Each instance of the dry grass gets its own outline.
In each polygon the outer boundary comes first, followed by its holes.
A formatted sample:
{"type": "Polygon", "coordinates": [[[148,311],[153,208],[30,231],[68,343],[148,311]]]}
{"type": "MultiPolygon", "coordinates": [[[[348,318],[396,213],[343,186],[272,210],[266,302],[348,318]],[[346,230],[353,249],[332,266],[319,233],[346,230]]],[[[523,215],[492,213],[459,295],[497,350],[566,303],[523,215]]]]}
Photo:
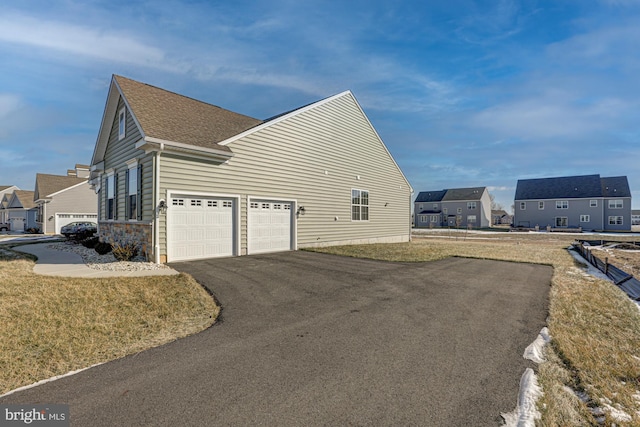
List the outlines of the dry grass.
{"type": "Polygon", "coordinates": [[[640,392],[640,310],[625,294],[610,283],[587,275],[583,267],[577,264],[566,249],[575,237],[570,235],[505,233],[485,236],[460,232],[456,234],[440,234],[408,243],[330,247],[315,250],[335,254],[393,261],[429,261],[455,256],[547,264],[554,267],[551,290],[548,324],[553,341],[546,349],[547,361],[538,367],[539,381],[546,393],[538,402],[543,417],[537,424],[544,426],[574,426],[597,425],[588,407],[604,407],[606,416],[605,425],[640,425],[640,402],[637,397],[640,392]],[[566,387],[585,392],[592,399],[587,405],[566,387]],[[606,405],[626,413],[630,419],[614,418],[606,405]]]}
{"type": "Polygon", "coordinates": [[[129,278],[85,279],[49,277],[32,274],[33,262],[20,254],[0,249],[0,367],[0,394],[37,381],[141,351],[203,330],[214,322],[219,310],[212,298],[188,275],[129,278]]]}

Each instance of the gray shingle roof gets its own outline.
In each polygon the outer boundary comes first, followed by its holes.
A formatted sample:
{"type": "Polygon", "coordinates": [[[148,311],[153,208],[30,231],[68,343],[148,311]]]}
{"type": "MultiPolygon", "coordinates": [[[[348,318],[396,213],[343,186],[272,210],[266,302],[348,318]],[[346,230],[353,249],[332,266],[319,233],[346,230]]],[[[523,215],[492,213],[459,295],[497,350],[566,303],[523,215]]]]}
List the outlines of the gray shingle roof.
{"type": "Polygon", "coordinates": [[[202,147],[230,151],[229,147],[218,145],[218,143],[262,123],[262,121],[248,116],[243,115],[150,85],[119,76],[113,76],[143,131],[145,136],[202,147]]]}
{"type": "Polygon", "coordinates": [[[445,195],[447,190],[442,190],[438,191],[430,191],[420,192],[415,200],[415,202],[421,203],[426,202],[438,202],[442,201],[442,200],[445,195]]]}
{"type": "Polygon", "coordinates": [[[486,187],[474,187],[470,188],[463,188],[451,189],[447,190],[446,194],[443,199],[443,201],[457,201],[476,200],[480,200],[484,191],[486,187]]]}
{"type": "Polygon", "coordinates": [[[33,199],[34,197],[34,191],[21,190],[17,190],[12,194],[17,198],[24,209],[31,209],[36,207],[33,199]]]}
{"type": "Polygon", "coordinates": [[[576,198],[605,197],[613,197],[612,193],[619,197],[631,197],[631,195],[626,177],[600,178],[600,174],[590,175],[547,178],[518,180],[515,196],[515,200],[571,199],[576,198]]]}

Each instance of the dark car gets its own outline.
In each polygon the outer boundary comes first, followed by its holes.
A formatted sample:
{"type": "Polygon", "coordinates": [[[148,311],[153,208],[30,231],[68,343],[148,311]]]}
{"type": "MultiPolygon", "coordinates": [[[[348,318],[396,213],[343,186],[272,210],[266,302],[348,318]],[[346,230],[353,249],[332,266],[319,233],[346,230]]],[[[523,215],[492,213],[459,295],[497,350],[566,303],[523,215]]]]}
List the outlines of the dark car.
{"type": "Polygon", "coordinates": [[[62,227],[61,230],[61,234],[68,238],[82,239],[90,237],[94,235],[97,231],[97,223],[82,221],[84,222],[73,222],[62,227]]]}

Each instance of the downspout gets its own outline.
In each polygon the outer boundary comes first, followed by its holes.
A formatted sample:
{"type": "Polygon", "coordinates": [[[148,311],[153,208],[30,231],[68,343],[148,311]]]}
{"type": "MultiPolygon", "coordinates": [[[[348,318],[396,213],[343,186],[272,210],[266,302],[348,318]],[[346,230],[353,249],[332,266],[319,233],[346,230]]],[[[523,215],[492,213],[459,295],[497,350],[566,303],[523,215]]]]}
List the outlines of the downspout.
{"type": "Polygon", "coordinates": [[[154,183],[155,183],[154,190],[154,225],[153,230],[155,261],[156,264],[160,264],[160,245],[159,240],[160,214],[160,210],[158,207],[159,203],[160,185],[160,152],[156,152],[153,158],[154,162],[154,168],[155,172],[154,183]]]}

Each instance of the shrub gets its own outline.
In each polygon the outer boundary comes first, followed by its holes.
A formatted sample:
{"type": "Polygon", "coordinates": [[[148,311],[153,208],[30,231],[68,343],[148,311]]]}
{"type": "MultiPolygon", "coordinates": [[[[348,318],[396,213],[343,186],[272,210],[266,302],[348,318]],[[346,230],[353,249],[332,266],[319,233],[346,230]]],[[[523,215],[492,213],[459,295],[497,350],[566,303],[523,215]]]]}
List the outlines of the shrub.
{"type": "Polygon", "coordinates": [[[113,247],[113,254],[115,258],[119,261],[129,261],[133,259],[138,253],[138,249],[136,245],[132,243],[123,244],[123,245],[116,243],[113,247]]]}
{"type": "Polygon", "coordinates": [[[95,248],[95,247],[99,242],[99,238],[97,237],[91,237],[82,241],[81,244],[85,247],[90,249],[95,248]]]}
{"type": "Polygon", "coordinates": [[[33,228],[29,228],[25,231],[29,234],[39,234],[41,233],[40,229],[36,227],[31,227],[33,228]]]}
{"type": "Polygon", "coordinates": [[[112,247],[111,244],[104,242],[99,242],[95,245],[94,249],[98,254],[103,255],[104,255],[112,251],[112,247]]]}

